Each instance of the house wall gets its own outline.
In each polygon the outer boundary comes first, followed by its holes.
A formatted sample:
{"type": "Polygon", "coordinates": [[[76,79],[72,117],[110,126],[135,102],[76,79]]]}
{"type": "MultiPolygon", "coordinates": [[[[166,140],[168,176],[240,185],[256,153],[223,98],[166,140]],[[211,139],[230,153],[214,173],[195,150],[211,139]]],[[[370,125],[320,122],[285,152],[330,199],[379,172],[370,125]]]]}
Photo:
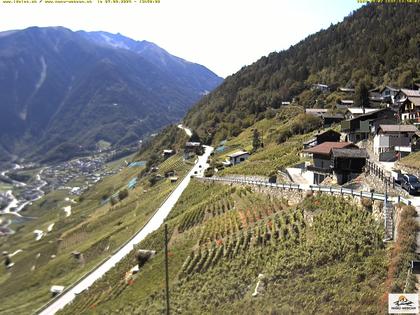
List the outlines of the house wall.
{"type": "Polygon", "coordinates": [[[331,164],[331,160],[329,156],[322,155],[318,154],[314,154],[313,157],[314,166],[318,168],[324,168],[322,169],[330,168],[331,164]]]}
{"type": "Polygon", "coordinates": [[[393,134],[379,134],[374,137],[374,153],[378,155],[384,152],[387,152],[393,150],[396,146],[403,147],[411,147],[412,143],[412,138],[406,134],[401,134],[395,133],[393,134]]]}
{"type": "Polygon", "coordinates": [[[238,164],[244,161],[249,158],[249,154],[246,154],[233,158],[230,159],[230,162],[234,165],[238,164]]]}
{"type": "Polygon", "coordinates": [[[334,169],[336,173],[340,172],[340,173],[344,172],[359,173],[361,172],[366,163],[366,159],[364,158],[336,158],[334,162],[334,169]]]}

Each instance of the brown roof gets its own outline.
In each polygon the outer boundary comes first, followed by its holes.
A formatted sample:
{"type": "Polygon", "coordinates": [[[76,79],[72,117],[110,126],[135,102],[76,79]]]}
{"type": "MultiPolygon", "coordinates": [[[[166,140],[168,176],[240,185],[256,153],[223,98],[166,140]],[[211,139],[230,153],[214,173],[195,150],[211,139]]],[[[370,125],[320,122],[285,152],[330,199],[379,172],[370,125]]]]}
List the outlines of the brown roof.
{"type": "Polygon", "coordinates": [[[412,132],[414,133],[418,131],[417,127],[413,125],[383,125],[381,124],[378,128],[384,132],[412,132]]]}
{"type": "Polygon", "coordinates": [[[323,143],[318,145],[314,147],[304,150],[304,152],[309,153],[313,153],[325,155],[330,155],[332,149],[335,148],[343,148],[356,147],[353,143],[347,142],[325,142],[323,143]]]}

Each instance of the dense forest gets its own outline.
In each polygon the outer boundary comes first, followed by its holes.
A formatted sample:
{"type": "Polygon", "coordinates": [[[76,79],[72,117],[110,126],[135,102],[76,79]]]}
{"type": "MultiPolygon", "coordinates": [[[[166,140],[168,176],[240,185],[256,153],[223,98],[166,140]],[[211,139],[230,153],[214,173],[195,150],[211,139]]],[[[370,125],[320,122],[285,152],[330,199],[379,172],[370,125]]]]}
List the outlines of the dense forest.
{"type": "Polygon", "coordinates": [[[321,92],[309,89],[315,83],[328,84],[333,91],[340,87],[355,87],[362,81],[372,88],[389,84],[398,87],[409,87],[420,80],[420,40],[419,23],[420,9],[419,5],[401,4],[397,5],[385,4],[369,4],[352,13],[341,22],[306,38],[297,44],[284,51],[272,53],[249,66],[243,68],[237,73],[227,78],[221,86],[201,100],[187,115],[185,119],[187,125],[196,130],[203,139],[208,142],[220,140],[230,136],[236,136],[242,130],[268,114],[266,110],[280,107],[283,101],[290,101],[306,107],[323,106],[332,106],[337,100],[334,92],[321,105],[315,100],[321,92]]]}

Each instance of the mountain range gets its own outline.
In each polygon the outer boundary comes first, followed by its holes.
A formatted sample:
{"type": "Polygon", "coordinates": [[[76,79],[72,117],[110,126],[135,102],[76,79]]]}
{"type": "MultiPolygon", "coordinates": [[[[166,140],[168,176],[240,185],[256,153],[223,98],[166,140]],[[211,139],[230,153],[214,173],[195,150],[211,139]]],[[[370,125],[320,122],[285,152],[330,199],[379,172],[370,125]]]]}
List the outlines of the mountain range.
{"type": "Polygon", "coordinates": [[[102,32],[72,31],[63,27],[31,28],[0,33],[0,160],[7,160],[14,156],[44,161],[62,160],[95,148],[98,142],[105,141],[113,145],[124,145],[132,143],[172,122],[179,120],[196,101],[220,84],[222,79],[205,67],[174,56],[153,43],[145,41],[136,41],[121,35],[102,32]]]}

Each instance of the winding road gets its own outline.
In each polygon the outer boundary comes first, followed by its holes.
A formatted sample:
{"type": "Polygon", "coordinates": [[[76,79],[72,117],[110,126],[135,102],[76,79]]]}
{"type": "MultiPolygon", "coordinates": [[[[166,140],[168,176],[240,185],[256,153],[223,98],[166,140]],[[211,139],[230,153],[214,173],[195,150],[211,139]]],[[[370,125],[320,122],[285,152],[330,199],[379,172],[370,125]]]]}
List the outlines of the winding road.
{"type": "MultiPolygon", "coordinates": [[[[202,156],[198,156],[198,160],[195,165],[175,189],[164,202],[142,229],[135,235],[121,248],[102,264],[81,280],[72,287],[60,295],[47,306],[40,311],[39,314],[44,315],[54,314],[72,301],[76,296],[78,294],[90,287],[96,280],[100,278],[108,271],[112,268],[128,254],[133,250],[133,246],[140,242],[149,234],[159,228],[174,206],[190,182],[192,175],[202,176],[206,168],[208,167],[207,160],[214,148],[209,146],[205,146],[205,152],[202,156]]],[[[185,130],[188,128],[179,127],[185,130]]]]}

